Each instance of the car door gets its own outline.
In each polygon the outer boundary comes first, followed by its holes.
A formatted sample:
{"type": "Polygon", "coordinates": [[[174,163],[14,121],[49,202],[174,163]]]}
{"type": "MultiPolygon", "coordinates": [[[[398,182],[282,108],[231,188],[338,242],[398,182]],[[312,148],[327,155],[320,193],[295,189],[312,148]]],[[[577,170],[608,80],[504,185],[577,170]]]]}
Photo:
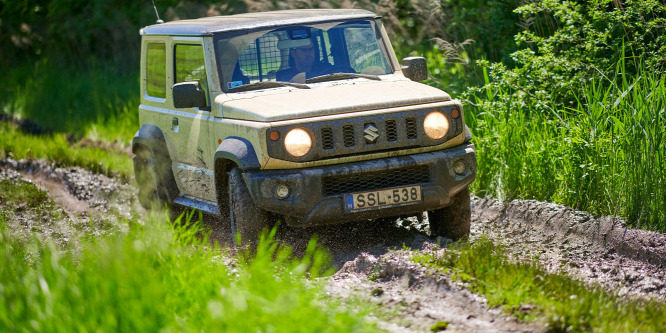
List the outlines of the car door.
{"type": "Polygon", "coordinates": [[[172,45],[173,83],[197,81],[206,93],[208,107],[202,108],[197,107],[178,109],[172,107],[167,114],[163,114],[167,127],[164,132],[168,137],[172,158],[172,167],[175,178],[182,195],[215,201],[215,195],[212,159],[209,144],[209,125],[212,118],[210,107],[210,92],[202,42],[202,37],[174,37],[172,45]]]}

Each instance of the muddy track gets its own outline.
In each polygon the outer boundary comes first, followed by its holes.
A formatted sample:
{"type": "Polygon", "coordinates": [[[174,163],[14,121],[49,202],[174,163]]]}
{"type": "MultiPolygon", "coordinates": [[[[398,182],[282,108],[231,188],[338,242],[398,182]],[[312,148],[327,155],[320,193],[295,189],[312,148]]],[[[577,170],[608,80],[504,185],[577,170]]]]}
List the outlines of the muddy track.
{"type": "MultiPolygon", "coordinates": [[[[427,332],[434,323],[444,321],[450,323],[449,330],[459,331],[510,332],[529,332],[545,330],[542,323],[522,323],[496,309],[489,309],[483,297],[472,293],[461,284],[444,275],[427,272],[424,268],[409,261],[409,251],[393,251],[405,247],[435,251],[435,242],[446,243],[444,239],[434,240],[427,236],[427,216],[390,221],[371,221],[324,228],[300,229],[280,227],[277,238],[292,245],[297,253],[304,250],[310,237],[317,235],[320,244],[331,252],[337,273],[329,279],[328,293],[342,299],[362,299],[376,305],[380,327],[392,332],[427,332]]],[[[524,261],[537,260],[549,271],[565,272],[587,283],[598,284],[613,293],[632,298],[666,300],[666,234],[630,229],[619,219],[611,217],[596,217],[564,206],[534,201],[520,200],[504,203],[489,199],[472,198],[472,221],[471,242],[484,236],[504,246],[511,257],[524,261]]],[[[57,221],[27,210],[8,225],[18,229],[17,236],[35,232],[53,238],[64,244],[75,238],[77,234],[102,234],[111,230],[122,230],[124,220],[145,213],[137,204],[135,187],[80,168],[60,168],[41,160],[21,160],[1,159],[0,164],[0,178],[15,181],[32,181],[47,191],[64,217],[57,221]],[[109,217],[115,219],[111,226],[96,222],[109,217]]],[[[213,240],[226,245],[230,241],[229,230],[224,222],[208,217],[208,224],[213,230],[213,240]]]]}

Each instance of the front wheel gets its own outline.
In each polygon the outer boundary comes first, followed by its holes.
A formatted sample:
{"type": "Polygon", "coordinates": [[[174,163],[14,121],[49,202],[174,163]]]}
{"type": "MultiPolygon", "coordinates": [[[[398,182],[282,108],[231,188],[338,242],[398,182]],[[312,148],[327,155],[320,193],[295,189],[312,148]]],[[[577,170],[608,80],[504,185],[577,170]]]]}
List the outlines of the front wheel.
{"type": "Polygon", "coordinates": [[[451,198],[451,205],[443,208],[428,212],[428,216],[432,238],[439,236],[455,241],[462,240],[467,240],[469,237],[471,221],[471,212],[469,187],[466,187],[451,198]]]}
{"type": "Polygon", "coordinates": [[[240,244],[236,237],[239,233],[240,239],[245,244],[253,244],[257,242],[260,234],[268,224],[267,220],[266,213],[256,206],[251,196],[243,179],[241,171],[237,168],[235,168],[228,173],[228,188],[229,218],[231,226],[231,231],[235,246],[240,244]]]}

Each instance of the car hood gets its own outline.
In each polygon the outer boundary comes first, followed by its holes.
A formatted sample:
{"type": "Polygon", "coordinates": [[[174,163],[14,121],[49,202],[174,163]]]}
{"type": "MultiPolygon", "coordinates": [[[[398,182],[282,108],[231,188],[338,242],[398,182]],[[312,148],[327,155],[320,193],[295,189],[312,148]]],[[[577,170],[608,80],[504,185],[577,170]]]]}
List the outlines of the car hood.
{"type": "Polygon", "coordinates": [[[216,99],[224,118],[267,122],[345,113],[446,101],[451,100],[448,94],[438,89],[423,84],[410,81],[368,81],[363,79],[330,82],[312,86],[313,89],[281,88],[243,93],[228,94],[216,99]]]}

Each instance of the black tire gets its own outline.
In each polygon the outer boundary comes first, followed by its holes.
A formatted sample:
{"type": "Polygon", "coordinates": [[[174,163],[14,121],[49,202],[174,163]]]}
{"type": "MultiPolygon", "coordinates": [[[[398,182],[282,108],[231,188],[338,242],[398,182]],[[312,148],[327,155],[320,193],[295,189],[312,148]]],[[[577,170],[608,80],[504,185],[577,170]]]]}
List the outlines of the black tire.
{"type": "Polygon", "coordinates": [[[149,151],[143,149],[138,151],[134,158],[138,160],[135,169],[135,176],[139,190],[138,197],[141,206],[146,209],[150,209],[155,206],[163,206],[168,199],[167,191],[162,180],[159,178],[157,170],[156,159],[149,151]]]}
{"type": "Polygon", "coordinates": [[[248,190],[241,173],[238,168],[234,168],[228,173],[229,217],[232,238],[235,245],[241,245],[236,240],[236,234],[239,233],[243,244],[256,244],[259,238],[260,233],[268,226],[267,214],[256,206],[248,190]]]}
{"type": "Polygon", "coordinates": [[[455,241],[462,240],[467,240],[469,236],[471,220],[471,212],[469,187],[466,187],[451,198],[451,205],[443,208],[428,212],[428,216],[432,238],[439,236],[455,241]]]}

